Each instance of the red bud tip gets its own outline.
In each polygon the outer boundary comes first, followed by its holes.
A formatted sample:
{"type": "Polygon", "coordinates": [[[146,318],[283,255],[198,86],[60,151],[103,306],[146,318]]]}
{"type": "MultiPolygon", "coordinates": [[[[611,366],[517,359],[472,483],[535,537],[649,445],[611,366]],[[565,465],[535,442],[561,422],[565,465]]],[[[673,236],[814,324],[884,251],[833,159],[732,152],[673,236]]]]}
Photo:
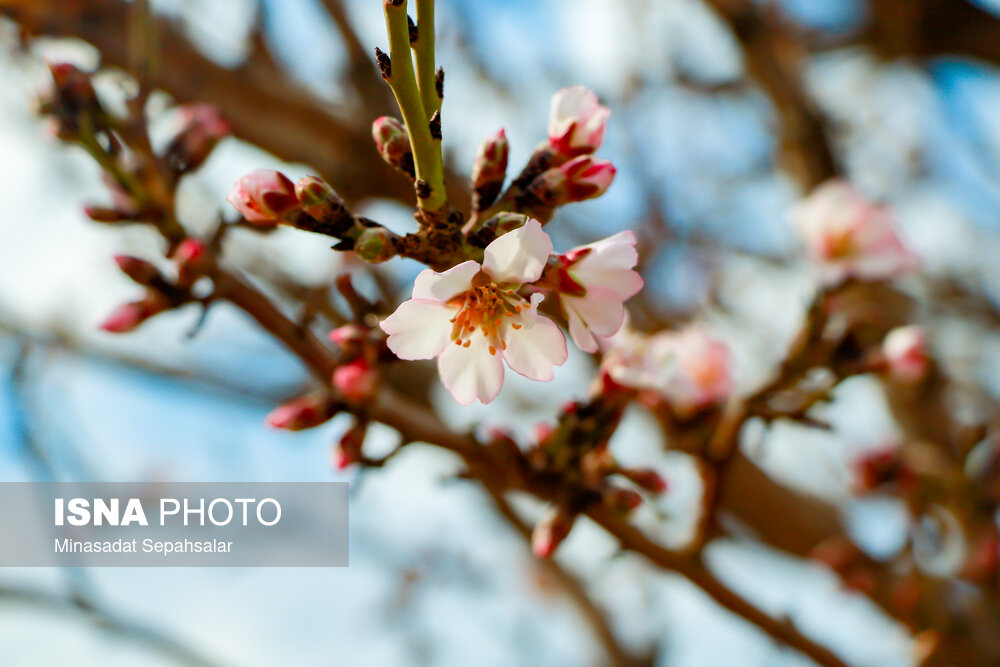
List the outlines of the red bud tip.
{"type": "Polygon", "coordinates": [[[564,508],[553,508],[536,525],[532,533],[532,550],[538,558],[550,558],[558,547],[566,538],[572,529],[575,518],[564,508]]]}
{"type": "Polygon", "coordinates": [[[294,399],[272,411],[266,418],[267,423],[274,428],[286,430],[297,431],[308,429],[321,425],[333,417],[334,412],[328,398],[312,395],[308,395],[294,399]]]}

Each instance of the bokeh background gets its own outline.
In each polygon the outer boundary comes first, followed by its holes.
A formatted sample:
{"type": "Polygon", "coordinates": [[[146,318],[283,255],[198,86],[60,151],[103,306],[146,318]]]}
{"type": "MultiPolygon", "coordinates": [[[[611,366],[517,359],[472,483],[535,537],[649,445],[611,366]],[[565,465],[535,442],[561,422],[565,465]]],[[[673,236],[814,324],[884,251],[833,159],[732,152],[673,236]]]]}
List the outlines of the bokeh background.
{"type": "MultiPolygon", "coordinates": [[[[157,258],[158,240],[147,229],[100,226],[86,219],[80,207],[109,200],[97,167],[80,151],[58,144],[35,113],[35,100],[49,81],[44,62],[65,59],[92,68],[102,62],[99,50],[72,37],[25,39],[16,23],[0,20],[0,480],[347,481],[353,484],[350,568],[333,570],[7,570],[0,572],[0,664],[108,666],[199,664],[242,666],[409,665],[596,665],[602,650],[576,609],[474,486],[454,479],[459,463],[444,452],[414,446],[381,470],[335,472],[328,451],[347,425],[343,417],[300,435],[265,428],[263,416],[308,380],[298,363],[236,310],[219,305],[193,338],[198,313],[187,308],[158,317],[133,334],[115,337],[97,330],[102,318],[136,292],[110,259],[117,252],[157,258]]],[[[816,286],[788,223],[788,209],[817,178],[816,130],[840,169],[872,197],[896,207],[904,236],[925,262],[924,276],[901,286],[923,300],[936,351],[959,383],[987,397],[1000,393],[1000,178],[1000,37],[1000,3],[986,0],[919,3],[853,0],[761,0],[749,3],[762,25],[736,33],[724,10],[737,2],[690,0],[438,0],[439,61],[448,71],[443,126],[452,174],[467,174],[480,137],[505,126],[516,169],[545,136],[549,96],[560,87],[584,83],[614,110],[603,155],[620,169],[608,196],[565,210],[547,229],[562,249],[629,228],[644,238],[647,288],[632,306],[638,322],[699,320],[734,349],[736,386],[752,389],[780,359],[816,286]],[[938,5],[976,19],[949,37],[910,23],[910,5],[938,5]],[[773,43],[777,69],[794,53],[795,77],[770,83],[757,38],[773,43]]],[[[385,40],[380,5],[373,0],[163,0],[152,4],[191,49],[245,82],[239,94],[215,89],[173,53],[159,64],[182,77],[173,95],[219,104],[229,94],[238,138],[227,139],[181,190],[181,219],[194,231],[211,228],[235,179],[256,167],[280,168],[293,177],[320,171],[364,213],[402,232],[412,223],[403,180],[369,167],[378,159],[364,128],[388,108],[385,88],[366,59],[385,40]]],[[[557,557],[584,580],[628,648],[655,652],[657,665],[803,665],[809,662],[719,608],[689,583],[617,554],[610,538],[581,523],[557,557]]],[[[891,497],[858,499],[850,493],[849,461],[900,436],[876,381],[862,376],[844,383],[820,414],[835,427],[829,432],[783,424],[746,434],[744,451],[778,481],[836,506],[857,542],[873,556],[891,555],[905,540],[905,511],[891,497]]],[[[772,614],[781,615],[855,665],[915,665],[911,633],[819,566],[749,540],[731,539],[711,548],[710,562],[723,579],[772,614]]],[[[267,237],[235,231],[225,255],[277,296],[325,293],[337,273],[358,267],[332,252],[324,239],[285,228],[267,237]]],[[[701,485],[689,459],[665,452],[652,420],[635,410],[612,442],[620,459],[662,469],[671,489],[641,516],[645,526],[670,544],[681,544],[692,528],[701,485]]],[[[573,355],[551,386],[510,379],[496,404],[461,410],[433,383],[430,400],[454,425],[501,424],[525,435],[569,397],[581,396],[594,369],[585,355],[573,355]]],[[[102,46],[126,41],[114,26],[73,26],[74,12],[88,1],[30,3],[0,0],[0,15],[35,10],[63,34],[97,33],[102,46]]],[[[170,95],[160,92],[151,101],[154,129],[165,138],[177,122],[170,95]]],[[[420,267],[399,259],[385,266],[383,281],[402,290],[420,267]]],[[[102,95],[119,100],[128,78],[112,67],[98,76],[102,95]]],[[[376,428],[369,444],[388,451],[397,436],[376,428]]],[[[520,498],[516,506],[530,518],[541,508],[520,498]]]]}

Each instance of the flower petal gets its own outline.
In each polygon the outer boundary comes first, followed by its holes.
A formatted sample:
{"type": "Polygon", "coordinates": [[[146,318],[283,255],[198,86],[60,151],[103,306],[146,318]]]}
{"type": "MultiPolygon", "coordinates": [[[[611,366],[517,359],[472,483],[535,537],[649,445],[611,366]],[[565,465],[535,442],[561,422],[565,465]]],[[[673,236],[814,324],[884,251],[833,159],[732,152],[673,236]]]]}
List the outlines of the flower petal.
{"type": "Polygon", "coordinates": [[[567,306],[566,313],[569,325],[569,332],[575,344],[582,350],[589,353],[595,353],[598,349],[598,342],[594,336],[587,327],[586,324],[574,308],[567,306]]]}
{"type": "Polygon", "coordinates": [[[564,335],[555,323],[547,317],[538,316],[533,326],[515,329],[510,321],[506,323],[501,335],[506,346],[503,352],[503,357],[512,370],[530,379],[540,381],[550,381],[554,376],[553,367],[562,365],[567,359],[567,349],[564,335]]]}
{"type": "Polygon", "coordinates": [[[445,302],[454,296],[470,288],[472,280],[480,270],[480,266],[477,262],[469,260],[441,273],[437,273],[430,269],[425,269],[416,277],[412,294],[412,298],[445,302]]]}
{"type": "Polygon", "coordinates": [[[570,270],[571,274],[585,285],[598,285],[613,290],[621,300],[626,300],[638,292],[643,286],[644,282],[637,272],[632,270],[638,261],[635,235],[630,231],[624,231],[606,239],[575,249],[568,254],[589,248],[590,252],[584,255],[570,270]]]}
{"type": "Polygon", "coordinates": [[[521,284],[535,282],[541,276],[552,250],[552,242],[537,220],[529,219],[522,227],[502,235],[487,246],[483,266],[483,270],[499,283],[512,283],[521,284]]]}
{"type": "Polygon", "coordinates": [[[491,354],[488,341],[481,331],[477,329],[469,340],[469,347],[455,344],[448,344],[438,358],[438,370],[443,383],[457,402],[462,405],[471,405],[477,398],[484,404],[491,402],[499,392],[504,380],[503,362],[498,350],[491,354]]]}
{"type": "Polygon", "coordinates": [[[394,354],[401,359],[409,360],[430,359],[441,353],[450,340],[452,325],[450,321],[457,309],[435,301],[420,299],[412,299],[402,303],[394,313],[380,323],[380,327],[388,334],[387,345],[394,354]]]}

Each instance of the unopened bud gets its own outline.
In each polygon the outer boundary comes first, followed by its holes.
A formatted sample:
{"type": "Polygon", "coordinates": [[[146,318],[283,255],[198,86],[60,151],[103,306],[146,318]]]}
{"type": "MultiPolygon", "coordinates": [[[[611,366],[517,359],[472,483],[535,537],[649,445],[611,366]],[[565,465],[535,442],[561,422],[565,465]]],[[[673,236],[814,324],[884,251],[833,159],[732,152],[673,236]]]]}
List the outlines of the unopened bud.
{"type": "Polygon", "coordinates": [[[509,155],[509,143],[506,137],[504,129],[500,129],[496,134],[485,139],[480,145],[476,155],[472,173],[472,185],[474,197],[474,209],[479,211],[489,207],[496,199],[502,189],[506,177],[509,155]]]}
{"type": "Polygon", "coordinates": [[[568,536],[573,526],[575,516],[564,507],[550,508],[548,513],[536,524],[532,533],[532,549],[535,555],[541,558],[548,558],[552,556],[557,548],[568,536]]]}
{"type": "Polygon", "coordinates": [[[99,111],[101,106],[91,80],[91,75],[68,63],[54,63],[49,65],[54,85],[52,91],[41,102],[41,112],[54,116],[56,133],[61,139],[70,140],[76,138],[79,130],[81,116],[99,111]]]}
{"type": "Polygon", "coordinates": [[[298,431],[316,427],[324,423],[333,417],[336,412],[334,404],[327,396],[311,394],[294,399],[272,411],[266,418],[267,423],[274,428],[294,431],[298,431]]]}
{"type": "Polygon", "coordinates": [[[667,488],[667,483],[661,475],[654,470],[648,468],[628,469],[619,469],[620,474],[641,488],[655,494],[663,493],[667,488]]]}
{"type": "Polygon", "coordinates": [[[183,125],[168,146],[165,152],[168,161],[178,173],[188,173],[197,169],[203,164],[219,142],[230,134],[231,130],[229,123],[225,121],[216,107],[204,104],[182,106],[180,112],[183,125]]]}
{"type": "Polygon", "coordinates": [[[241,178],[235,185],[227,200],[252,224],[263,226],[272,226],[291,217],[300,208],[294,185],[288,178],[279,172],[271,170],[259,169],[241,178]]]}
{"type": "Polygon", "coordinates": [[[338,392],[345,398],[351,401],[358,402],[369,399],[373,396],[378,384],[378,374],[364,358],[360,357],[350,362],[338,366],[333,375],[333,383],[338,392]]]}
{"type": "Polygon", "coordinates": [[[539,444],[544,444],[555,434],[555,427],[547,422],[540,422],[535,424],[532,430],[535,441],[539,444]]]}
{"type": "Polygon", "coordinates": [[[616,169],[611,162],[589,156],[580,156],[558,167],[545,171],[534,180],[529,187],[530,192],[546,206],[554,207],[598,197],[605,193],[615,179],[616,169]]]}
{"type": "Polygon", "coordinates": [[[395,248],[393,242],[393,234],[386,228],[379,226],[366,228],[357,239],[354,245],[354,250],[362,260],[372,263],[382,263],[395,255],[395,248]]]}
{"type": "Polygon", "coordinates": [[[415,170],[412,150],[408,134],[404,125],[395,118],[384,116],[375,120],[372,127],[372,135],[379,153],[387,163],[402,171],[412,178],[415,177],[415,170]]]}
{"type": "Polygon", "coordinates": [[[367,431],[367,422],[356,422],[346,431],[332,451],[332,463],[335,469],[342,470],[362,460],[362,450],[367,431]]]}
{"type": "Polygon", "coordinates": [[[626,489],[610,486],[602,491],[602,499],[605,505],[613,511],[617,512],[626,513],[635,509],[642,504],[642,497],[636,492],[629,489],[626,489]]]}
{"type": "Polygon", "coordinates": [[[347,215],[346,205],[341,198],[331,186],[321,178],[314,176],[308,176],[301,179],[296,183],[295,192],[304,211],[310,216],[320,221],[327,222],[340,219],[347,215]]]}
{"type": "Polygon", "coordinates": [[[561,90],[554,95],[552,100],[548,133],[550,146],[557,152],[568,157],[594,152],[600,147],[604,139],[607,123],[611,113],[609,109],[601,105],[594,93],[581,85],[561,90]]]}
{"type": "Polygon", "coordinates": [[[194,283],[205,271],[209,264],[208,247],[203,241],[193,238],[187,238],[178,245],[173,257],[178,273],[178,284],[188,286],[194,283]]]}
{"type": "Polygon", "coordinates": [[[135,282],[144,286],[149,286],[157,282],[162,279],[161,274],[157,268],[149,262],[136,257],[124,255],[116,255],[114,259],[120,270],[135,282]]]}
{"type": "Polygon", "coordinates": [[[169,308],[169,304],[163,296],[155,292],[149,292],[143,300],[122,305],[103,321],[99,328],[107,332],[118,334],[131,332],[147,320],[169,308]]]}
{"type": "Polygon", "coordinates": [[[364,328],[356,324],[346,324],[331,331],[328,338],[335,344],[342,348],[354,343],[360,342],[366,337],[364,328]]]}

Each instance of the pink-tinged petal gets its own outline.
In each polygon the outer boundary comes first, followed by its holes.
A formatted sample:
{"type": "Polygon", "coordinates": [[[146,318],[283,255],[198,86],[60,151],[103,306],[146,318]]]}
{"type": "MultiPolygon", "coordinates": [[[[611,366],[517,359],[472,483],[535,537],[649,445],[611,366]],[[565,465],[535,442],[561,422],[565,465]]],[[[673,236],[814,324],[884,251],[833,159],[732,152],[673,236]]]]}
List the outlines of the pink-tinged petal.
{"type": "Polygon", "coordinates": [[[440,354],[450,341],[452,325],[451,319],[457,311],[456,307],[448,306],[436,301],[415,299],[406,301],[400,305],[394,313],[380,323],[380,327],[388,334],[387,345],[394,354],[401,359],[408,360],[430,359],[440,354]]]}
{"type": "Polygon", "coordinates": [[[412,298],[445,302],[454,296],[471,288],[472,279],[480,272],[480,265],[476,262],[471,260],[462,263],[442,273],[437,273],[430,269],[425,269],[416,277],[412,294],[412,298]]]}
{"type": "Polygon", "coordinates": [[[570,335],[576,345],[582,350],[589,353],[594,353],[598,351],[599,345],[598,341],[588,328],[586,324],[576,310],[571,307],[567,307],[566,312],[569,328],[570,335]]]}
{"type": "Polygon", "coordinates": [[[438,358],[438,370],[443,383],[456,401],[462,405],[471,405],[477,398],[485,405],[494,399],[502,387],[504,376],[503,362],[499,350],[490,351],[490,343],[478,329],[469,339],[468,347],[452,343],[447,345],[438,358]]]}
{"type": "Polygon", "coordinates": [[[522,227],[502,235],[487,246],[484,256],[483,270],[499,283],[507,283],[522,284],[535,282],[541,275],[552,252],[552,242],[537,220],[529,219],[522,227]]]}
{"type": "Polygon", "coordinates": [[[552,99],[548,132],[550,144],[555,150],[569,156],[596,151],[603,142],[607,123],[611,113],[610,110],[600,104],[596,95],[582,85],[559,90],[552,99]]]}
{"type": "Polygon", "coordinates": [[[568,311],[573,311],[582,319],[586,327],[595,334],[606,337],[614,334],[621,326],[624,320],[624,307],[622,301],[613,290],[596,286],[589,286],[585,297],[577,297],[563,296],[563,303],[568,311]]]}
{"type": "Polygon", "coordinates": [[[515,329],[512,322],[507,322],[501,334],[506,347],[503,351],[503,357],[512,370],[530,379],[538,381],[550,381],[554,374],[553,367],[562,365],[566,361],[568,353],[564,335],[555,323],[547,317],[538,316],[533,326],[515,329]]]}

